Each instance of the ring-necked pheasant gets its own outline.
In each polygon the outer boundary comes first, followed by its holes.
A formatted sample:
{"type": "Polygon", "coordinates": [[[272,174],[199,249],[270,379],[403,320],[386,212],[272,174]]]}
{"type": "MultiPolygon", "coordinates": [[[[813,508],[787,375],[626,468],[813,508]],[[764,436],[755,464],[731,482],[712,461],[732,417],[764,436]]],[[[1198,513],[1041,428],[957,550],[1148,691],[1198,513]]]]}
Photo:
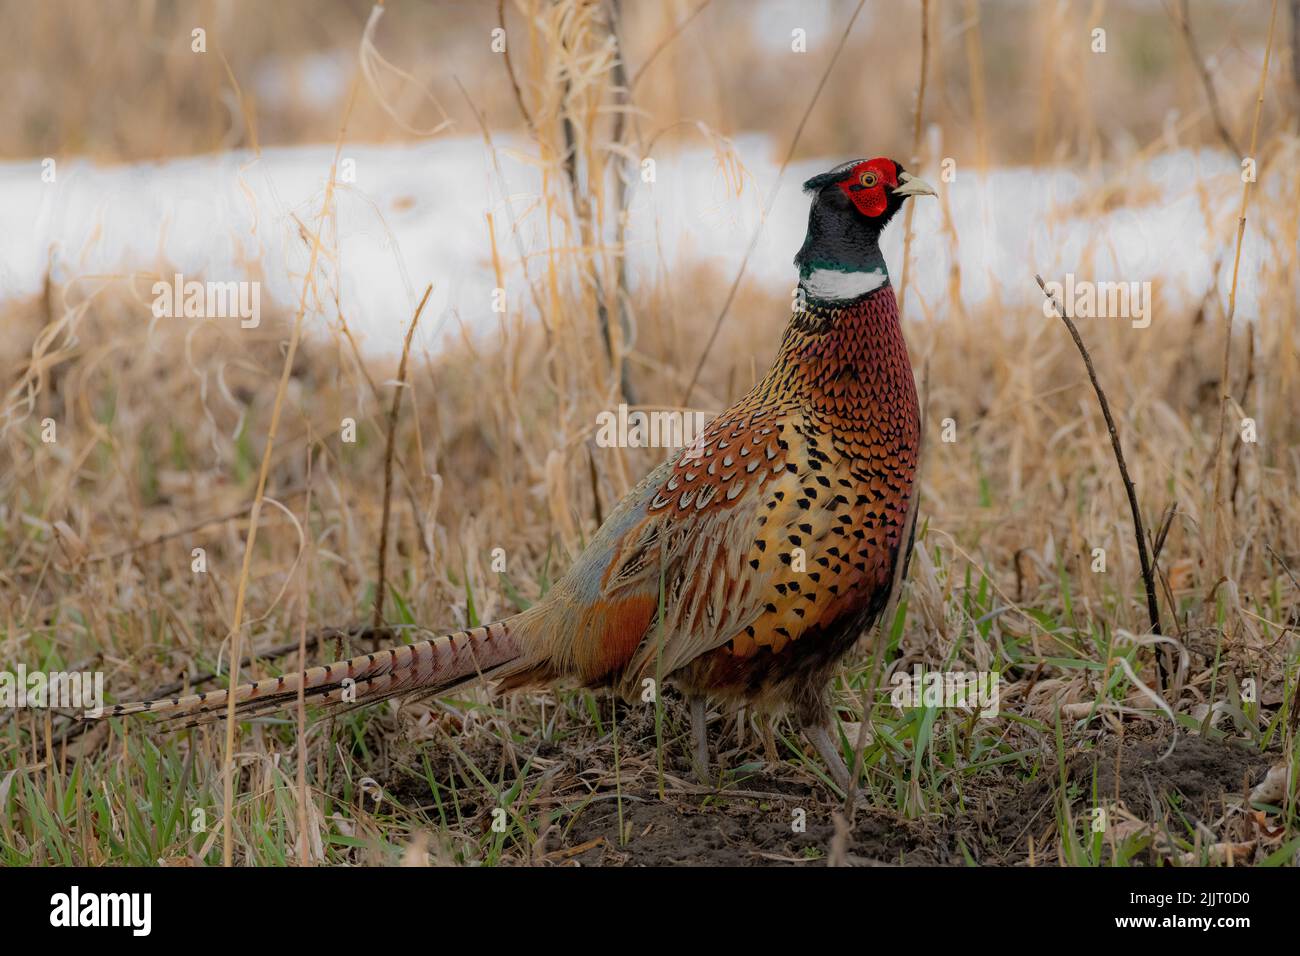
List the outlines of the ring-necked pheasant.
{"type": "MultiPolygon", "coordinates": [[[[294,703],[301,683],[310,702],[330,706],[361,704],[417,692],[439,692],[484,677],[503,690],[565,682],[615,688],[631,698],[647,677],[671,680],[690,698],[697,771],[706,768],[705,700],[708,695],[741,700],[766,709],[790,708],[842,787],[848,784],[843,758],[830,736],[827,691],[834,667],[885,606],[904,547],[920,440],[917,396],[896,303],[878,243],[881,231],[908,197],[935,192],[890,159],[847,162],[803,184],[813,198],[806,240],[797,255],[799,294],[778,354],[762,383],[710,422],[698,439],[651,472],[619,503],[571,569],[538,604],[517,615],[489,625],[236,687],[237,712],[251,718],[294,703]]],[[[105,717],[153,711],[190,723],[221,719],[227,708],[227,690],[115,707],[105,717]]]]}

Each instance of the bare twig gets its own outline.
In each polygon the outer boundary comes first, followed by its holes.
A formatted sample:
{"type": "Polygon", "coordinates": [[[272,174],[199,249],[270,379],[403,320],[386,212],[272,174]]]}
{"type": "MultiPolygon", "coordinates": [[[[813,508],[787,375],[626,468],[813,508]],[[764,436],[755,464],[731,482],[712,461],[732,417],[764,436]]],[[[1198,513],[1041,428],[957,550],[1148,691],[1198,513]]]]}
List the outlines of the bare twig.
{"type": "MultiPolygon", "coordinates": [[[[595,249],[599,245],[591,195],[592,162],[588,159],[586,181],[579,177],[578,160],[577,111],[573,102],[574,83],[566,73],[561,101],[561,127],[563,138],[563,169],[569,186],[572,205],[586,248],[595,249]]],[[[594,261],[590,271],[600,334],[612,372],[625,399],[634,404],[621,345],[617,348],[610,329],[610,319],[604,283],[594,261]]],[[[625,127],[627,98],[626,71],[618,28],[619,13],[616,0],[611,0],[607,23],[608,37],[614,45],[614,54],[610,67],[610,87],[616,101],[622,98],[621,108],[615,107],[611,143],[621,146],[625,127]]],[[[616,279],[615,299],[620,303],[620,330],[625,333],[626,327],[622,310],[624,273],[621,269],[616,279]]],[[[621,185],[623,181],[621,176],[615,179],[621,185]]]]}
{"type": "Polygon", "coordinates": [[[859,0],[820,79],[808,106],[804,112],[792,138],[788,151],[780,167],[764,207],[764,213],[754,231],[739,268],[679,405],[688,406],[692,393],[736,294],[750,258],[757,244],[764,223],[768,220],[785,171],[792,160],[806,123],[822,92],[856,22],[865,4],[865,0],[859,0]]]}
{"type": "Polygon", "coordinates": [[[658,43],[633,75],[629,87],[629,92],[634,91],[637,85],[655,59],[664,51],[709,4],[712,0],[702,0],[673,30],[658,43]]]}
{"type": "MultiPolygon", "coordinates": [[[[308,826],[308,793],[306,779],[306,768],[308,757],[306,738],[305,682],[299,681],[295,719],[297,726],[296,742],[297,762],[296,775],[299,854],[299,865],[306,867],[310,861],[307,832],[308,826]]],[[[300,601],[298,633],[298,673],[306,672],[307,623],[310,610],[310,573],[313,562],[312,555],[303,564],[300,574],[300,601]]],[[[313,546],[310,528],[311,511],[312,445],[309,440],[307,448],[307,492],[304,507],[303,527],[308,549],[313,546]]]]}
{"type": "Polygon", "coordinates": [[[1173,521],[1177,514],[1177,501],[1171,501],[1162,517],[1153,541],[1152,552],[1152,562],[1157,565],[1173,521]]]}
{"type": "Polygon", "coordinates": [[[604,523],[604,519],[599,490],[599,479],[594,456],[590,446],[587,447],[588,452],[589,474],[593,499],[594,518],[596,526],[600,528],[604,523]]]}
{"type": "MultiPolygon", "coordinates": [[[[929,0],[922,0],[921,9],[921,53],[920,74],[914,122],[912,147],[908,162],[914,166],[919,164],[929,51],[929,0]]],[[[904,244],[900,285],[898,290],[899,310],[901,317],[907,291],[912,237],[912,224],[916,206],[914,202],[908,204],[904,221],[904,244]]]]}
{"type": "MultiPolygon", "coordinates": [[[[1135,488],[1127,469],[1119,436],[1106,396],[1098,380],[1092,359],[1080,336],[1076,326],[1065,310],[1048,291],[1041,276],[1035,275],[1036,280],[1059,317],[1067,328],[1084,362],[1107,426],[1118,469],[1126,491],[1133,521],[1147,603],[1147,607],[1152,633],[1158,635],[1162,633],[1152,565],[1147,548],[1146,538],[1135,488]]],[[[1163,659],[1157,654],[1162,690],[1165,685],[1166,677],[1163,659]]]]}
{"type": "MultiPolygon", "coordinates": [[[[1235,442],[1233,446],[1232,465],[1232,483],[1227,496],[1227,500],[1235,517],[1237,494],[1240,484],[1244,442],[1235,442]]],[[[1239,407],[1243,408],[1249,403],[1249,397],[1254,386],[1255,356],[1255,339],[1253,333],[1247,336],[1247,352],[1245,381],[1243,385],[1241,401],[1239,407]]]]}
{"type": "MultiPolygon", "coordinates": [[[[1221,394],[1221,412],[1215,454],[1214,508],[1215,512],[1215,547],[1223,562],[1222,573],[1229,577],[1228,515],[1223,496],[1223,452],[1229,405],[1231,401],[1230,368],[1233,324],[1235,316],[1239,270],[1250,189],[1257,176],[1243,176],[1243,185],[1238,224],[1228,311],[1225,322],[1224,343],[1220,382],[1221,394]]],[[[1257,163],[1258,132],[1272,47],[1278,0],[1273,1],[1265,53],[1261,71],[1251,135],[1248,158],[1257,163]]]]}
{"type": "MultiPolygon", "coordinates": [[[[511,42],[508,38],[503,51],[503,58],[507,73],[510,80],[515,100],[520,113],[530,131],[535,131],[535,125],[532,117],[524,101],[523,94],[515,73],[510,55],[511,42]]],[[[498,0],[497,15],[499,27],[506,32],[504,7],[506,0],[498,0]]]]}
{"type": "Polygon", "coordinates": [[[1281,566],[1295,588],[1298,596],[1300,596],[1300,582],[1293,573],[1284,558],[1281,557],[1271,545],[1265,543],[1265,547],[1274,558],[1281,566]]]}
{"type": "MultiPolygon", "coordinates": [[[[313,236],[309,261],[304,275],[300,298],[274,401],[249,519],[249,527],[237,589],[231,632],[232,650],[231,688],[238,684],[238,664],[242,650],[245,603],[260,514],[286,393],[301,337],[302,327],[322,245],[323,225],[313,236]]],[[[223,866],[233,865],[233,819],[236,693],[228,694],[223,765],[223,817],[222,844],[223,866]]],[[[344,137],[359,86],[360,75],[354,78],[337,139],[333,160],[322,203],[322,222],[333,201],[344,137]]]]}
{"type": "MultiPolygon", "coordinates": [[[[611,361],[624,399],[630,404],[637,402],[628,375],[628,368],[624,354],[630,334],[630,327],[627,309],[628,291],[628,258],[626,254],[626,235],[629,219],[627,182],[632,164],[629,155],[622,158],[623,172],[615,176],[616,203],[619,213],[616,225],[617,237],[616,245],[620,252],[616,268],[614,297],[617,307],[620,332],[620,347],[617,356],[610,339],[605,299],[598,282],[597,289],[602,327],[611,361]]],[[[609,21],[608,29],[616,49],[616,57],[611,69],[611,91],[619,102],[615,112],[611,143],[618,147],[624,147],[628,112],[631,106],[631,87],[629,83],[622,29],[622,13],[620,0],[610,0],[609,21]]]]}
{"type": "MultiPolygon", "coordinates": [[[[252,504],[248,503],[218,516],[210,517],[173,531],[164,533],[143,541],[139,541],[116,549],[110,552],[87,556],[85,560],[90,563],[112,560],[138,550],[146,549],[173,539],[191,534],[207,526],[224,523],[243,516],[251,510],[252,504]]],[[[306,486],[301,486],[287,489],[274,495],[277,500],[286,501],[303,493],[306,486]]]]}
{"type": "Polygon", "coordinates": [[[1242,153],[1224,120],[1213,81],[1208,69],[1199,52],[1191,26],[1189,6],[1189,0],[1180,0],[1176,17],[1191,59],[1198,73],[1205,91],[1208,106],[1218,134],[1226,147],[1234,156],[1240,158],[1242,153]]]}
{"type": "Polygon", "coordinates": [[[392,478],[397,422],[402,395],[406,387],[406,374],[409,351],[413,335],[432,290],[432,284],[428,284],[406,333],[399,365],[398,376],[390,409],[387,431],[381,525],[377,567],[377,582],[372,626],[376,629],[382,628],[386,586],[386,562],[388,531],[390,521],[392,478]]]}

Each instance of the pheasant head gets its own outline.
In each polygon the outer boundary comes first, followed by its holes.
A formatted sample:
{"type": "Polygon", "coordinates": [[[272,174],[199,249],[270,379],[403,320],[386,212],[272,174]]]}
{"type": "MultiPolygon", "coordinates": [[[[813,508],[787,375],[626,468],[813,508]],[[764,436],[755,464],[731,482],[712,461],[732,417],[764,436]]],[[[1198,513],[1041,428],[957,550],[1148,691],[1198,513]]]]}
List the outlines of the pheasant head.
{"type": "Polygon", "coordinates": [[[826,302],[857,298],[888,282],[888,272],[878,244],[880,233],[910,196],[935,195],[934,189],[893,160],[881,157],[872,159],[850,161],[806,181],[803,189],[813,197],[806,240],[794,260],[800,271],[800,286],[808,297],[826,302]]]}

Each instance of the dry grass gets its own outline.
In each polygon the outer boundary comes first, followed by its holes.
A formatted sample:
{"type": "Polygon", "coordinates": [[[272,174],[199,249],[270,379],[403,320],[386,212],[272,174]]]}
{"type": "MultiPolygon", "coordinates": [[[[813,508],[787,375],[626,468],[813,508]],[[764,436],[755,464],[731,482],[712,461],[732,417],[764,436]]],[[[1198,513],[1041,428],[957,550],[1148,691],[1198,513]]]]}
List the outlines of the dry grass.
{"type": "MultiPolygon", "coordinates": [[[[105,161],[140,160],[253,146],[228,77],[255,112],[258,141],[264,146],[333,141],[347,92],[346,78],[373,4],[367,0],[346,0],[324,5],[309,0],[152,3],[139,0],[49,0],[38,5],[0,0],[8,56],[0,59],[0,85],[16,94],[0,102],[0,157],[88,155],[105,161]],[[190,54],[190,31],[199,25],[208,30],[208,56],[190,54]]],[[[1093,157],[1161,138],[1173,111],[1193,122],[1193,138],[1218,142],[1199,71],[1188,55],[1173,3],[1040,4],[935,0],[931,16],[937,69],[929,96],[951,155],[982,156],[1001,164],[1093,157]],[[1109,53],[1090,55],[1087,35],[1099,15],[1109,32],[1109,53]]],[[[783,140],[795,127],[816,79],[813,68],[793,90],[789,71],[771,68],[774,55],[789,48],[791,27],[808,29],[808,59],[820,60],[838,40],[856,0],[830,0],[820,5],[774,4],[760,17],[747,0],[668,0],[652,3],[622,2],[622,31],[637,112],[631,123],[648,139],[674,122],[696,120],[724,133],[769,129],[783,140]]],[[[384,92],[401,123],[374,97],[357,104],[350,135],[363,143],[409,139],[450,117],[461,132],[477,129],[473,110],[456,94],[456,77],[466,84],[496,132],[525,130],[511,85],[489,43],[499,4],[386,0],[387,13],[375,37],[386,58],[411,74],[411,83],[384,71],[384,92]]],[[[910,141],[919,62],[919,4],[870,0],[830,87],[833,93],[810,120],[799,157],[856,155],[863,143],[887,144],[899,156],[910,141]]],[[[1242,143],[1268,21],[1266,4],[1192,0],[1190,11],[1200,56],[1212,64],[1220,110],[1242,143]]],[[[564,7],[548,15],[536,0],[507,0],[505,11],[514,65],[531,97],[533,79],[548,79],[548,44],[564,7]]],[[[1295,112],[1294,94],[1269,102],[1267,123],[1295,112]]],[[[1285,84],[1291,67],[1284,61],[1275,75],[1285,84]]]]}
{"type": "MultiPolygon", "coordinates": [[[[1300,183],[1290,176],[1282,202],[1257,210],[1248,227],[1265,241],[1260,317],[1236,322],[1230,382],[1220,381],[1226,301],[1181,313],[1157,294],[1154,323],[1142,331],[1114,319],[1079,323],[1113,408],[1142,511],[1157,538],[1160,599],[1175,666],[1162,710],[1142,688],[1158,686],[1136,552],[1107,434],[1076,351],[1056,320],[992,303],[958,316],[944,304],[909,298],[907,334],[927,407],[926,467],[917,545],[905,599],[883,635],[894,668],[918,663],[1003,672],[1002,716],[986,723],[951,711],[896,711],[878,696],[864,760],[866,807],[839,853],[927,862],[1082,863],[1211,858],[1227,844],[1250,846],[1236,862],[1287,862],[1300,844],[1294,798],[1259,816],[1238,796],[1270,762],[1295,762],[1300,613],[1300,353],[1297,349],[1300,183]],[[1198,802],[1172,769],[1150,803],[1125,781],[1163,772],[1127,747],[1168,746],[1176,723],[1182,752],[1227,781],[1198,802]],[[1215,545],[1213,474],[1221,392],[1233,396],[1230,417],[1258,422],[1258,444],[1229,441],[1231,542],[1215,545]],[[1092,835],[1087,814],[1108,805],[1123,826],[1092,835]],[[1090,571],[1095,547],[1106,549],[1106,573],[1090,571]],[[955,421],[956,442],[939,439],[945,418],[955,421]]],[[[359,358],[345,335],[307,335],[290,359],[278,439],[267,447],[291,314],[249,330],[219,322],[148,321],[140,284],[108,280],[52,287],[38,300],[5,305],[0,353],[0,659],[40,669],[103,669],[111,696],[122,701],[228,666],[238,603],[244,648],[297,647],[301,620],[312,630],[370,619],[385,505],[385,451],[394,367],[359,358]],[[246,581],[239,573],[264,454],[267,498],[246,581]],[[342,419],[358,422],[356,444],[340,441],[342,419]],[[208,573],[191,572],[194,547],[206,549],[208,573]],[[57,442],[40,439],[45,418],[57,423],[57,442]]],[[[521,100],[504,77],[445,106],[489,138],[516,121],[530,128],[545,174],[537,211],[563,224],[545,260],[519,261],[507,221],[495,221],[493,264],[519,293],[494,334],[411,357],[394,444],[387,621],[411,637],[501,617],[537,601],[658,452],[594,447],[595,414],[619,403],[621,361],[638,399],[656,407],[682,395],[729,278],[698,267],[629,288],[614,231],[623,199],[611,174],[672,116],[701,68],[687,38],[710,27],[710,9],[659,54],[620,124],[605,22],[590,4],[512,5],[508,19],[529,11],[527,41],[514,46],[521,100]],[[505,549],[507,572],[490,571],[493,548],[505,549]]],[[[719,713],[713,723],[723,772],[714,795],[689,786],[683,712],[671,696],[661,711],[574,690],[493,700],[477,689],[450,701],[393,704],[306,727],[305,762],[296,758],[293,721],[247,724],[237,740],[231,845],[236,861],[361,863],[727,860],[698,837],[721,827],[743,862],[818,858],[828,852],[832,793],[820,766],[783,721],[770,741],[753,715],[719,713]],[[806,807],[813,823],[805,839],[789,835],[790,807],[806,807]]],[[[155,739],[142,724],[101,724],[63,743],[64,718],[24,710],[0,716],[0,860],[6,863],[218,861],[222,740],[212,729],[155,739]]],[[[1063,131],[1061,103],[1089,103],[1112,83],[1043,57],[1042,109],[991,128],[957,122],[969,64],[942,65],[942,45],[970,51],[968,36],[946,34],[959,5],[939,4],[933,94],[946,148],[997,156],[1016,147],[1084,160],[1105,152],[1107,127],[1089,106],[1063,131]]],[[[697,407],[719,409],[744,391],[774,354],[790,303],[742,283],[693,397],[697,407]]],[[[1278,106],[1265,106],[1259,169],[1294,169],[1300,148],[1278,106]]],[[[854,741],[866,650],[845,664],[835,690],[847,745],[854,741]]],[[[1008,80],[1002,24],[984,19],[973,47],[989,64],[990,101],[1008,80]]],[[[637,49],[651,51],[691,9],[637,7],[637,49]]],[[[1219,75],[1219,95],[1228,118],[1254,102],[1253,79],[1219,75]]],[[[764,81],[743,46],[713,90],[743,128],[745,110],[727,99],[732,69],[764,81]]],[[[329,310],[328,275],[308,276],[324,293],[304,300],[315,329],[344,320],[329,310]]],[[[920,64],[900,45],[896,96],[905,103],[920,64]]],[[[423,99],[404,87],[384,95],[414,125],[423,99]]],[[[385,129],[373,90],[356,121],[385,129]]],[[[291,656],[248,665],[254,676],[296,666],[291,656]]],[[[806,149],[837,151],[840,134],[824,128],[806,149]]],[[[1056,38],[1046,6],[1026,26],[1056,38]]],[[[347,650],[326,637],[310,652],[319,660],[347,650]]],[[[1234,221],[1206,220],[1207,234],[1232,237],[1234,221]]],[[[1160,74],[1196,78],[1190,63],[1160,74]]],[[[853,112],[838,95],[826,115],[853,112]]]]}

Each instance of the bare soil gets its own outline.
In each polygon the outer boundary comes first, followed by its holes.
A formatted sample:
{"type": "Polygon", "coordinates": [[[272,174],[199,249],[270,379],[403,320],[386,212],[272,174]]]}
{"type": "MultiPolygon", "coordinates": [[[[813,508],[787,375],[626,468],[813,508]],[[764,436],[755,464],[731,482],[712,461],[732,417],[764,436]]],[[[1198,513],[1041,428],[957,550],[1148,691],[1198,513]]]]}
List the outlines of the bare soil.
{"type": "MultiPolygon", "coordinates": [[[[961,781],[960,807],[909,819],[889,809],[860,803],[851,825],[844,819],[842,799],[794,763],[764,764],[757,750],[724,752],[720,758],[736,768],[748,761],[759,770],[736,774],[721,792],[694,786],[681,746],[666,747],[664,791],[659,790],[652,728],[630,716],[620,729],[622,762],[616,775],[609,738],[518,748],[508,759],[522,760],[527,752],[552,766],[536,776],[549,796],[538,805],[562,808],[527,859],[562,865],[707,866],[824,865],[834,857],[855,865],[1025,865],[1056,862],[1061,771],[1051,762],[1029,774],[984,774],[961,781]]],[[[1148,821],[1168,820],[1170,813],[1208,822],[1223,816],[1227,801],[1248,791],[1266,773],[1271,757],[1245,745],[1180,735],[1168,757],[1169,735],[1108,737],[1100,746],[1068,753],[1064,784],[1072,817],[1082,819],[1096,801],[1124,807],[1148,821]]],[[[462,813],[481,814],[484,827],[493,804],[486,789],[458,776],[462,813]]],[[[497,768],[505,758],[501,747],[480,737],[466,753],[479,767],[497,768]]],[[[410,779],[394,783],[394,791],[413,804],[430,805],[427,782],[410,779]]],[[[444,753],[430,760],[439,780],[464,772],[444,753]]],[[[1160,863],[1153,853],[1144,862],[1160,863]]]]}

